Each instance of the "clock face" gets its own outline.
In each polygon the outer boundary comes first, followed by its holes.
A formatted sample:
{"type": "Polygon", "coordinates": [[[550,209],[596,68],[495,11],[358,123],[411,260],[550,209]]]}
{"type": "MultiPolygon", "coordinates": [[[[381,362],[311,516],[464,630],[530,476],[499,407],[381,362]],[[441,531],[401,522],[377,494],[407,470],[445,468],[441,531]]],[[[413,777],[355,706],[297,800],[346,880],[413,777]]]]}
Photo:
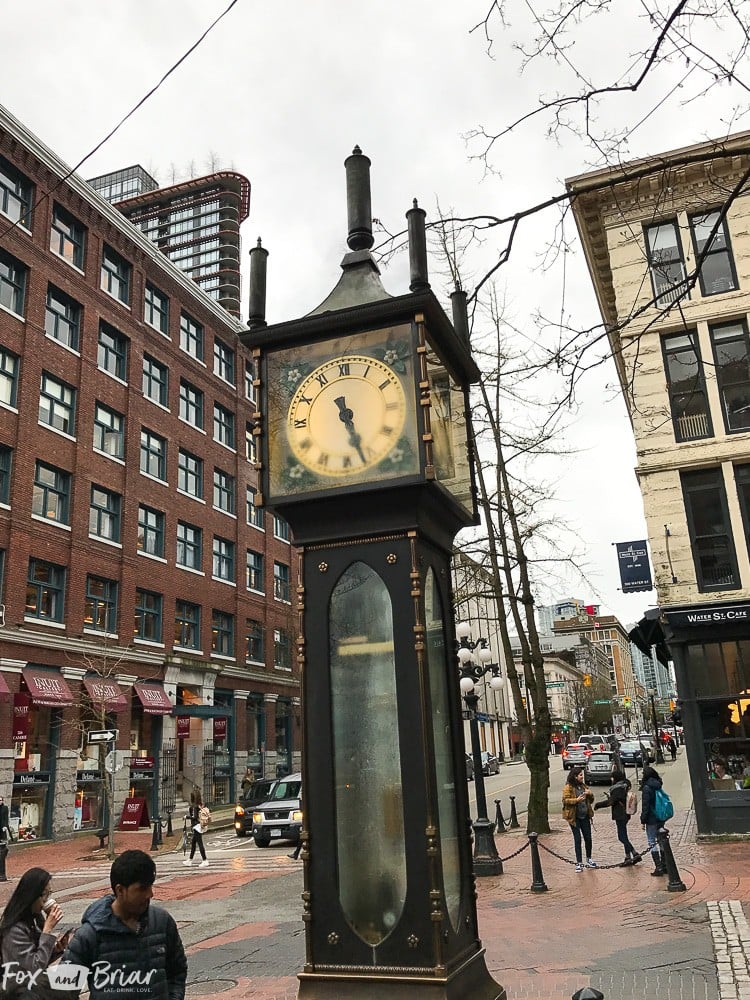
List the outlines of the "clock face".
{"type": "Polygon", "coordinates": [[[406,419],[406,397],[398,374],[382,360],[363,354],[345,354],[326,361],[313,370],[299,385],[289,405],[287,433],[292,452],[306,468],[322,475],[336,477],[347,476],[358,470],[366,470],[380,463],[399,444],[406,419]]]}
{"type": "Polygon", "coordinates": [[[322,490],[347,489],[421,473],[419,414],[415,380],[415,349],[411,323],[340,336],[299,347],[271,350],[265,355],[264,376],[268,450],[268,499],[287,499],[322,490]]]}

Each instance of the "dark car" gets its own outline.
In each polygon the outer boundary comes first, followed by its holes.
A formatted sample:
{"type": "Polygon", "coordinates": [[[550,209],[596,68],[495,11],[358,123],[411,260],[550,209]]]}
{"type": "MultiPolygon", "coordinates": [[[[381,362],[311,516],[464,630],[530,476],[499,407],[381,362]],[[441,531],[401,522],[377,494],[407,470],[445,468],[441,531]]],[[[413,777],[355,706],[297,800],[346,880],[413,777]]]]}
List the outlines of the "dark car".
{"type": "Polygon", "coordinates": [[[643,766],[644,757],[641,745],[637,740],[622,741],[619,747],[620,761],[623,766],[638,767],[643,766]]]}
{"type": "Polygon", "coordinates": [[[273,840],[285,840],[299,843],[302,825],[301,790],[301,774],[297,773],[282,778],[275,782],[267,800],[256,806],[252,814],[252,833],[257,847],[267,848],[273,840]]]}
{"type": "Polygon", "coordinates": [[[602,751],[596,750],[591,752],[587,760],[584,772],[584,779],[587,784],[594,784],[598,783],[611,784],[615,766],[614,755],[612,751],[602,751]]]}
{"type": "Polygon", "coordinates": [[[269,798],[277,779],[257,779],[240,797],[235,808],[234,821],[235,832],[238,837],[243,837],[252,832],[252,817],[254,808],[269,798]]]}
{"type": "Polygon", "coordinates": [[[466,753],[465,758],[466,776],[468,782],[474,779],[474,763],[473,758],[470,754],[466,753]]]}
{"type": "Polygon", "coordinates": [[[482,772],[484,776],[487,776],[499,773],[499,760],[495,755],[487,751],[483,751],[481,754],[482,766],[482,772]]]}
{"type": "Polygon", "coordinates": [[[573,742],[563,749],[562,754],[563,770],[567,770],[575,766],[584,766],[591,752],[591,747],[588,743],[582,742],[573,742]]]}

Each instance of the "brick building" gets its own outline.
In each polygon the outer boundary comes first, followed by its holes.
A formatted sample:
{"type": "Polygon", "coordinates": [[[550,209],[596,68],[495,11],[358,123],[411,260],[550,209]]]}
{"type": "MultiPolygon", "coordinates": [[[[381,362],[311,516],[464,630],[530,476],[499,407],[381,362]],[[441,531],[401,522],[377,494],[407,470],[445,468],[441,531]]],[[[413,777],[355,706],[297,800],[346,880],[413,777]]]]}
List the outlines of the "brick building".
{"type": "Polygon", "coordinates": [[[116,772],[117,803],[132,793],[158,811],[199,785],[208,802],[230,801],[247,764],[269,773],[298,764],[299,686],[295,675],[292,561],[287,525],[252,504],[257,485],[252,432],[256,385],[250,356],[237,337],[244,327],[159,252],[152,242],[70,170],[13,116],[0,107],[0,562],[4,623],[0,635],[0,791],[11,804],[11,823],[25,835],[52,836],[103,824],[102,767],[85,734],[115,726],[124,766],[116,772]]]}

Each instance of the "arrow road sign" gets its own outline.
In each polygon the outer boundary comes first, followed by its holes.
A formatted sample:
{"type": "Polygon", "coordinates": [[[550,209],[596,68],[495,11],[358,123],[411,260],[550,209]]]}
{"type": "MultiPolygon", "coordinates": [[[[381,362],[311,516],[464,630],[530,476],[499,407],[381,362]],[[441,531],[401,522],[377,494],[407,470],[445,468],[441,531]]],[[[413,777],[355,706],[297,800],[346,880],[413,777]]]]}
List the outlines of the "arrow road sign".
{"type": "Polygon", "coordinates": [[[119,730],[102,730],[98,731],[90,731],[87,736],[88,743],[105,743],[117,740],[119,734],[119,730]]]}

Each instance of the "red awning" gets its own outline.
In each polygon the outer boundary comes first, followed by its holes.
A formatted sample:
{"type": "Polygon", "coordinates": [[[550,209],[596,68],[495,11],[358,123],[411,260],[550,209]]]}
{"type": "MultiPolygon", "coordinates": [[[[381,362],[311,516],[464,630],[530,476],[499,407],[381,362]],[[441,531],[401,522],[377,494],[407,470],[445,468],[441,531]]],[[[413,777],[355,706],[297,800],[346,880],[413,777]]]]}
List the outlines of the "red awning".
{"type": "Polygon", "coordinates": [[[22,669],[22,674],[34,704],[41,706],[54,707],[62,707],[74,705],[74,697],[67,683],[60,673],[56,671],[27,666],[22,669]]]}
{"type": "Polygon", "coordinates": [[[6,681],[5,682],[4,676],[0,672],[0,703],[9,703],[11,699],[11,694],[6,681]]]}
{"type": "Polygon", "coordinates": [[[94,705],[100,708],[103,706],[105,711],[115,713],[126,710],[128,706],[127,696],[115,681],[94,675],[84,676],[83,683],[94,705]]]}
{"type": "Polygon", "coordinates": [[[136,692],[143,706],[145,714],[162,715],[166,715],[172,712],[173,706],[166,692],[161,684],[154,683],[136,682],[134,686],[136,692]]]}

